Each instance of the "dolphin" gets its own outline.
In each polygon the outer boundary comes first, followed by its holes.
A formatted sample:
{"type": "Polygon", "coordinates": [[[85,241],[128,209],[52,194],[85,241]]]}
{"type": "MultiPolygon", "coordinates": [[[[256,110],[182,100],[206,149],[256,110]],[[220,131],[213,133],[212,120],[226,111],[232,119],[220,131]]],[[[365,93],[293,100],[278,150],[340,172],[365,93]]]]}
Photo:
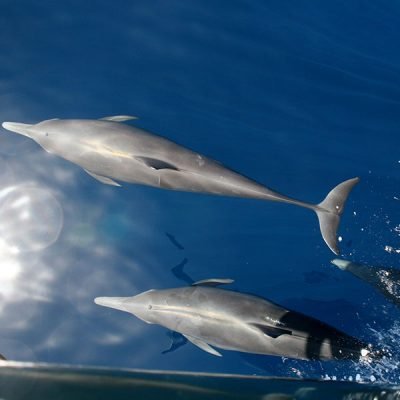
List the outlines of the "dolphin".
{"type": "Polygon", "coordinates": [[[233,283],[232,279],[209,279],[195,282],[192,286],[161,290],[150,290],[132,297],[98,297],[93,300],[96,304],[130,313],[147,323],[160,325],[181,334],[192,343],[210,354],[221,356],[220,352],[213,347],[249,353],[272,355],[307,360],[330,360],[334,359],[371,360],[380,354],[372,350],[371,346],[320,321],[302,314],[285,308],[259,297],[218,288],[217,285],[233,283]]]}
{"type": "Polygon", "coordinates": [[[342,259],[335,259],[330,262],[342,270],[350,272],[358,278],[371,285],[393,303],[400,307],[400,270],[398,269],[386,267],[374,267],[349,261],[342,259]]]}
{"type": "Polygon", "coordinates": [[[318,217],[322,236],[328,246],[335,254],[339,254],[336,234],[345,202],[353,186],[359,182],[359,177],[344,181],[331,190],[322,202],[314,205],[285,196],[242,175],[205,156],[181,146],[167,139],[138,128],[120,123],[137,117],[122,115],[118,116],[105,117],[99,120],[87,119],[52,119],[33,124],[10,122],[2,122],[3,128],[33,139],[48,152],[55,154],[81,167],[91,176],[104,184],[120,186],[120,182],[135,183],[168,189],[228,196],[242,197],[289,203],[315,211],[318,217]]]}

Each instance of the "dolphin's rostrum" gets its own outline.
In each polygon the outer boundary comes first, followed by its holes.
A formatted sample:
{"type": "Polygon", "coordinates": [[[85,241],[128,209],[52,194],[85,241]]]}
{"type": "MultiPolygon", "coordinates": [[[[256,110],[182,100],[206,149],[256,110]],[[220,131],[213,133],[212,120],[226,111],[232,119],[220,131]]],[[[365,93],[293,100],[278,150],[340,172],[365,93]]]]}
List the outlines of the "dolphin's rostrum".
{"type": "Polygon", "coordinates": [[[27,124],[11,122],[5,122],[1,125],[6,129],[31,138],[46,150],[82,167],[87,173],[104,184],[120,186],[119,182],[129,182],[169,189],[229,196],[243,197],[288,203],[314,210],[318,217],[322,236],[329,247],[335,254],[339,253],[336,234],[345,202],[351,189],[360,179],[354,178],[343,182],[330,191],[324,200],[316,205],[304,202],[285,196],[225,167],[218,162],[190,150],[164,138],[135,127],[119,123],[136,117],[124,116],[104,117],[100,120],[78,119],[72,120],[53,119],[34,124],[27,124]]]}
{"type": "Polygon", "coordinates": [[[259,297],[220,289],[213,286],[234,282],[228,279],[210,279],[197,282],[188,287],[160,290],[150,290],[132,297],[98,297],[94,300],[96,304],[128,312],[150,324],[158,324],[183,335],[191,342],[205,351],[218,356],[222,355],[214,347],[242,352],[282,356],[299,359],[314,360],[348,359],[357,360],[361,359],[370,360],[380,354],[373,351],[367,344],[315,319],[287,309],[259,297]]]}

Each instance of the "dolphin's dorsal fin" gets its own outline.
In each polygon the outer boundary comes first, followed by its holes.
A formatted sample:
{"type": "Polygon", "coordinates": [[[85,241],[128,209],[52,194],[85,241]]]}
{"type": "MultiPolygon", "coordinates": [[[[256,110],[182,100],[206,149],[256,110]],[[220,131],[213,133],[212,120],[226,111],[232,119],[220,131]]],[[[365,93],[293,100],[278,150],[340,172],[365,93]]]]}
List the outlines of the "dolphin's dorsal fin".
{"type": "Polygon", "coordinates": [[[205,342],[201,340],[191,336],[187,335],[182,335],[185,337],[192,343],[201,349],[207,352],[216,356],[222,357],[221,353],[220,353],[208,344],[205,342]]]}
{"type": "Polygon", "coordinates": [[[273,338],[276,338],[282,335],[292,335],[292,331],[288,329],[267,325],[255,323],[250,324],[265,333],[264,334],[273,338]]]}
{"type": "Polygon", "coordinates": [[[162,160],[149,157],[135,156],[135,159],[143,163],[147,166],[155,170],[159,170],[164,169],[174,170],[178,171],[180,169],[179,168],[172,164],[168,162],[162,160]]]}
{"type": "Polygon", "coordinates": [[[227,278],[225,279],[218,278],[214,278],[212,279],[208,279],[197,281],[192,284],[192,286],[210,286],[212,287],[225,284],[230,284],[234,282],[234,280],[232,279],[227,278]]]}
{"type": "Polygon", "coordinates": [[[121,122],[131,120],[138,119],[138,117],[125,115],[119,115],[115,116],[109,116],[101,118],[99,119],[102,120],[117,122],[121,122]]]}
{"type": "Polygon", "coordinates": [[[120,187],[121,185],[113,180],[111,178],[99,175],[85,169],[85,173],[86,172],[95,179],[101,182],[101,183],[120,187]]]}

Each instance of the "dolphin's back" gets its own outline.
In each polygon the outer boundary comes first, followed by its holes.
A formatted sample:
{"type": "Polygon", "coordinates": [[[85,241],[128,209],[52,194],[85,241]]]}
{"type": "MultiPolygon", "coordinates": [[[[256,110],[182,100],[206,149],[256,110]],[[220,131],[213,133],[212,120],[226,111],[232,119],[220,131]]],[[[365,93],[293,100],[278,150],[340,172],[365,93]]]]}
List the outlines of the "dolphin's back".
{"type": "Polygon", "coordinates": [[[279,194],[260,184],[238,173],[216,161],[182,146],[170,140],[137,127],[110,121],[98,120],[58,120],[46,121],[48,127],[67,134],[70,142],[73,135],[74,140],[71,146],[67,146],[64,141],[58,149],[52,151],[94,173],[101,176],[106,176],[116,180],[142,184],[175,190],[179,190],[232,196],[249,197],[263,199],[278,198],[279,194]]]}
{"type": "MultiPolygon", "coordinates": [[[[189,149],[163,137],[136,127],[113,122],[107,122],[112,125],[112,132],[114,137],[112,145],[116,145],[116,137],[120,137],[120,148],[128,151],[135,157],[150,168],[159,168],[160,181],[157,186],[168,189],[198,192],[265,199],[273,196],[275,192],[266,187],[210,158],[189,149]],[[164,162],[160,168],[156,161],[164,162]]],[[[110,131],[105,131],[107,137],[110,131]]]]}

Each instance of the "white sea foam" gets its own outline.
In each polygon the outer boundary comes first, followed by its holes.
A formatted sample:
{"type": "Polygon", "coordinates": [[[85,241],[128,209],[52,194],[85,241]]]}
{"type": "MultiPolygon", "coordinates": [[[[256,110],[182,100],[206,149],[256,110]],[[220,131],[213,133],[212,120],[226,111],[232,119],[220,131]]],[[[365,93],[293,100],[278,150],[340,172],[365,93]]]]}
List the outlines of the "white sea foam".
{"type": "Polygon", "coordinates": [[[385,245],[384,250],[389,253],[395,253],[400,254],[400,248],[398,249],[395,248],[391,246],[387,245],[385,245]]]}
{"type": "Polygon", "coordinates": [[[373,361],[369,363],[360,363],[354,365],[356,373],[359,375],[361,381],[366,382],[398,383],[400,374],[400,353],[398,345],[400,341],[400,321],[395,321],[393,325],[388,329],[378,330],[369,326],[368,328],[379,344],[379,348],[385,349],[386,353],[381,359],[373,361]]]}

